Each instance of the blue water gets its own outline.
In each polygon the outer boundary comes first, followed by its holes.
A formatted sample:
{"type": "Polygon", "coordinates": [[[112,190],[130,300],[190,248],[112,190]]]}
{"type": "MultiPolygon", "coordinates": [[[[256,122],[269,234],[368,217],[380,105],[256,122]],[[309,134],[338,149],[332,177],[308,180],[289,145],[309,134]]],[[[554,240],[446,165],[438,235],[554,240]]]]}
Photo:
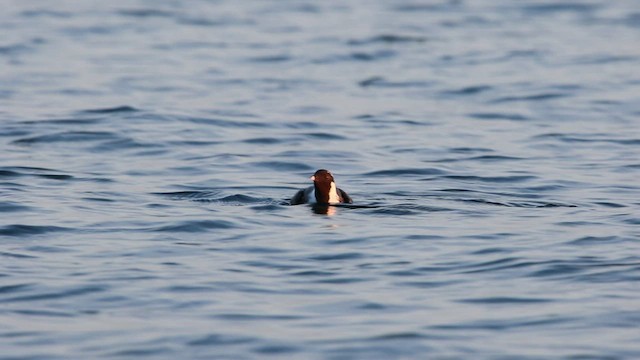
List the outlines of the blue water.
{"type": "Polygon", "coordinates": [[[640,4],[635,0],[545,1],[467,0],[335,1],[55,1],[5,1],[0,16],[0,359],[479,359],[640,359],[640,4]],[[355,204],[326,210],[285,204],[317,168],[329,168],[355,204]]]}

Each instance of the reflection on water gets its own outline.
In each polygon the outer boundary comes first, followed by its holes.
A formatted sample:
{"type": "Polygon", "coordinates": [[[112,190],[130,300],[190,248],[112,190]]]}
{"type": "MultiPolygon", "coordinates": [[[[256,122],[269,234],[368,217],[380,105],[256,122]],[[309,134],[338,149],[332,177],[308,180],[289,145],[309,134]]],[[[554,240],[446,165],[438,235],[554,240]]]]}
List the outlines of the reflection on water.
{"type": "Polygon", "coordinates": [[[332,216],[336,214],[336,207],[334,206],[318,204],[314,204],[311,206],[312,210],[315,214],[332,216]]]}

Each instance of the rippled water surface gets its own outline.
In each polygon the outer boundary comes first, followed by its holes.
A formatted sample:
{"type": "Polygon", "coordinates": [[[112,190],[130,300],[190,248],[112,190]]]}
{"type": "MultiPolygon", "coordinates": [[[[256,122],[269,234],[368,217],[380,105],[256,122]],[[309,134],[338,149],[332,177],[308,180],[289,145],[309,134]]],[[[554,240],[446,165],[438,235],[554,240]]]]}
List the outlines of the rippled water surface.
{"type": "Polygon", "coordinates": [[[258,359],[386,359],[409,358],[456,359],[640,359],[640,8],[636,0],[606,1],[407,0],[395,1],[55,1],[4,1],[0,22],[0,359],[258,359]],[[332,170],[339,185],[354,198],[354,205],[320,209],[286,204],[295,191],[310,184],[308,178],[318,167],[332,170]]]}

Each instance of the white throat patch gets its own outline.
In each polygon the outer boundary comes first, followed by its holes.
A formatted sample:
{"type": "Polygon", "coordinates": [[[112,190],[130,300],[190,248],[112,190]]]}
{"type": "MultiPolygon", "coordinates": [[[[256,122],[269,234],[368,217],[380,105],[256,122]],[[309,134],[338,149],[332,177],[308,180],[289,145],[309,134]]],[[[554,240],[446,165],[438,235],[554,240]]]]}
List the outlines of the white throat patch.
{"type": "Polygon", "coordinates": [[[330,204],[335,203],[340,203],[340,198],[337,192],[337,188],[335,182],[331,182],[331,185],[329,193],[329,202],[330,204]]]}

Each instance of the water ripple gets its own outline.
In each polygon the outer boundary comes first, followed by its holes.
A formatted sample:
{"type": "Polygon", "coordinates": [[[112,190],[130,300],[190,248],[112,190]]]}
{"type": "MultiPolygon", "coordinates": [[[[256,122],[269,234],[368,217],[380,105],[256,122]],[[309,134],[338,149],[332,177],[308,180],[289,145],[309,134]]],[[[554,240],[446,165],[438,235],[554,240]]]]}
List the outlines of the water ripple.
{"type": "Polygon", "coordinates": [[[459,89],[445,91],[444,94],[449,95],[465,96],[466,95],[473,95],[481,93],[488,91],[492,89],[492,87],[488,85],[473,85],[475,86],[470,86],[459,89]]]}
{"type": "Polygon", "coordinates": [[[236,336],[225,334],[215,334],[209,334],[205,336],[188,342],[187,344],[190,346],[219,346],[236,345],[252,343],[257,341],[257,339],[248,337],[236,336]]]}
{"type": "Polygon", "coordinates": [[[274,203],[279,203],[276,200],[268,198],[260,198],[242,194],[223,195],[223,190],[205,190],[201,191],[184,191],[161,193],[155,193],[153,194],[169,198],[173,200],[185,200],[208,203],[215,203],[227,205],[246,205],[263,204],[270,205],[274,203]]]}
{"type": "Polygon", "coordinates": [[[482,113],[474,113],[468,114],[469,117],[482,120],[500,120],[521,121],[525,121],[530,119],[523,115],[518,114],[514,113],[494,113],[484,112],[482,113]]]}
{"type": "Polygon", "coordinates": [[[29,283],[25,283],[23,284],[16,284],[12,285],[0,286],[0,294],[4,295],[5,294],[15,292],[20,292],[30,288],[34,285],[29,283]]]}
{"type": "Polygon", "coordinates": [[[375,44],[379,43],[386,44],[417,43],[423,43],[427,41],[426,37],[419,35],[410,35],[388,34],[383,34],[367,38],[349,40],[347,44],[356,46],[365,45],[375,44]]]}
{"type": "Polygon", "coordinates": [[[194,220],[192,221],[184,221],[174,222],[170,224],[157,227],[151,229],[152,231],[163,232],[185,232],[190,233],[207,232],[213,229],[228,229],[237,228],[238,226],[232,222],[223,220],[194,220]]]}
{"type": "Polygon", "coordinates": [[[414,87],[422,88],[429,87],[433,85],[433,83],[428,81],[417,81],[413,80],[409,81],[394,81],[388,80],[384,77],[380,76],[375,76],[359,81],[358,85],[364,88],[372,87],[393,88],[416,88],[414,87]]]}
{"type": "Polygon", "coordinates": [[[108,287],[95,285],[88,285],[73,288],[69,288],[63,291],[55,292],[44,292],[36,294],[5,298],[0,299],[0,302],[5,303],[13,302],[14,303],[19,303],[31,301],[51,300],[78,296],[106,291],[108,287]]]}
{"type": "Polygon", "coordinates": [[[481,304],[497,305],[510,304],[533,304],[546,303],[554,300],[543,298],[525,298],[503,297],[485,297],[483,298],[468,298],[457,300],[457,301],[462,303],[481,304]]]}
{"type": "Polygon", "coordinates": [[[382,170],[370,172],[363,174],[363,176],[369,176],[373,177],[378,176],[395,176],[418,175],[442,175],[446,173],[440,169],[432,168],[404,168],[406,169],[399,168],[395,168],[397,169],[382,170]]]}
{"type": "Polygon", "coordinates": [[[24,145],[28,145],[44,143],[52,143],[61,142],[65,143],[76,142],[83,142],[101,140],[112,140],[119,139],[119,136],[112,132],[100,131],[68,131],[66,132],[59,132],[59,133],[43,135],[15,140],[12,142],[15,144],[24,145]]]}
{"type": "Polygon", "coordinates": [[[454,180],[459,180],[469,182],[477,182],[500,183],[509,183],[524,182],[536,179],[535,176],[524,175],[504,176],[495,176],[487,177],[483,176],[465,175],[444,175],[443,177],[454,180]]]}
{"type": "Polygon", "coordinates": [[[45,234],[53,232],[58,232],[67,231],[71,229],[57,226],[29,225],[19,224],[13,224],[0,227],[0,235],[9,236],[16,236],[16,237],[32,235],[38,235],[45,234]]]}
{"type": "MultiPolygon", "coordinates": [[[[11,202],[4,202],[0,201],[0,213],[5,212],[19,212],[28,211],[32,209],[28,206],[11,202]]],[[[0,169],[0,177],[2,177],[2,172],[0,169]]]]}
{"type": "Polygon", "coordinates": [[[92,114],[105,114],[126,113],[130,113],[139,112],[140,110],[134,107],[126,105],[122,105],[124,106],[120,106],[109,108],[87,109],[82,111],[82,112],[92,114]]]}
{"type": "Polygon", "coordinates": [[[494,331],[513,330],[521,328],[529,328],[555,326],[570,323],[576,321],[576,318],[567,316],[553,316],[555,317],[543,318],[530,317],[509,319],[491,320],[485,320],[469,322],[463,322],[456,324],[439,325],[431,326],[430,329],[435,330],[445,330],[452,331],[459,330],[463,331],[478,330],[490,330],[494,331]]]}
{"type": "Polygon", "coordinates": [[[501,103],[520,102],[544,101],[557,99],[562,98],[569,96],[569,94],[563,93],[542,93],[538,94],[517,96],[510,96],[500,97],[492,100],[491,102],[497,104],[501,103]]]}

